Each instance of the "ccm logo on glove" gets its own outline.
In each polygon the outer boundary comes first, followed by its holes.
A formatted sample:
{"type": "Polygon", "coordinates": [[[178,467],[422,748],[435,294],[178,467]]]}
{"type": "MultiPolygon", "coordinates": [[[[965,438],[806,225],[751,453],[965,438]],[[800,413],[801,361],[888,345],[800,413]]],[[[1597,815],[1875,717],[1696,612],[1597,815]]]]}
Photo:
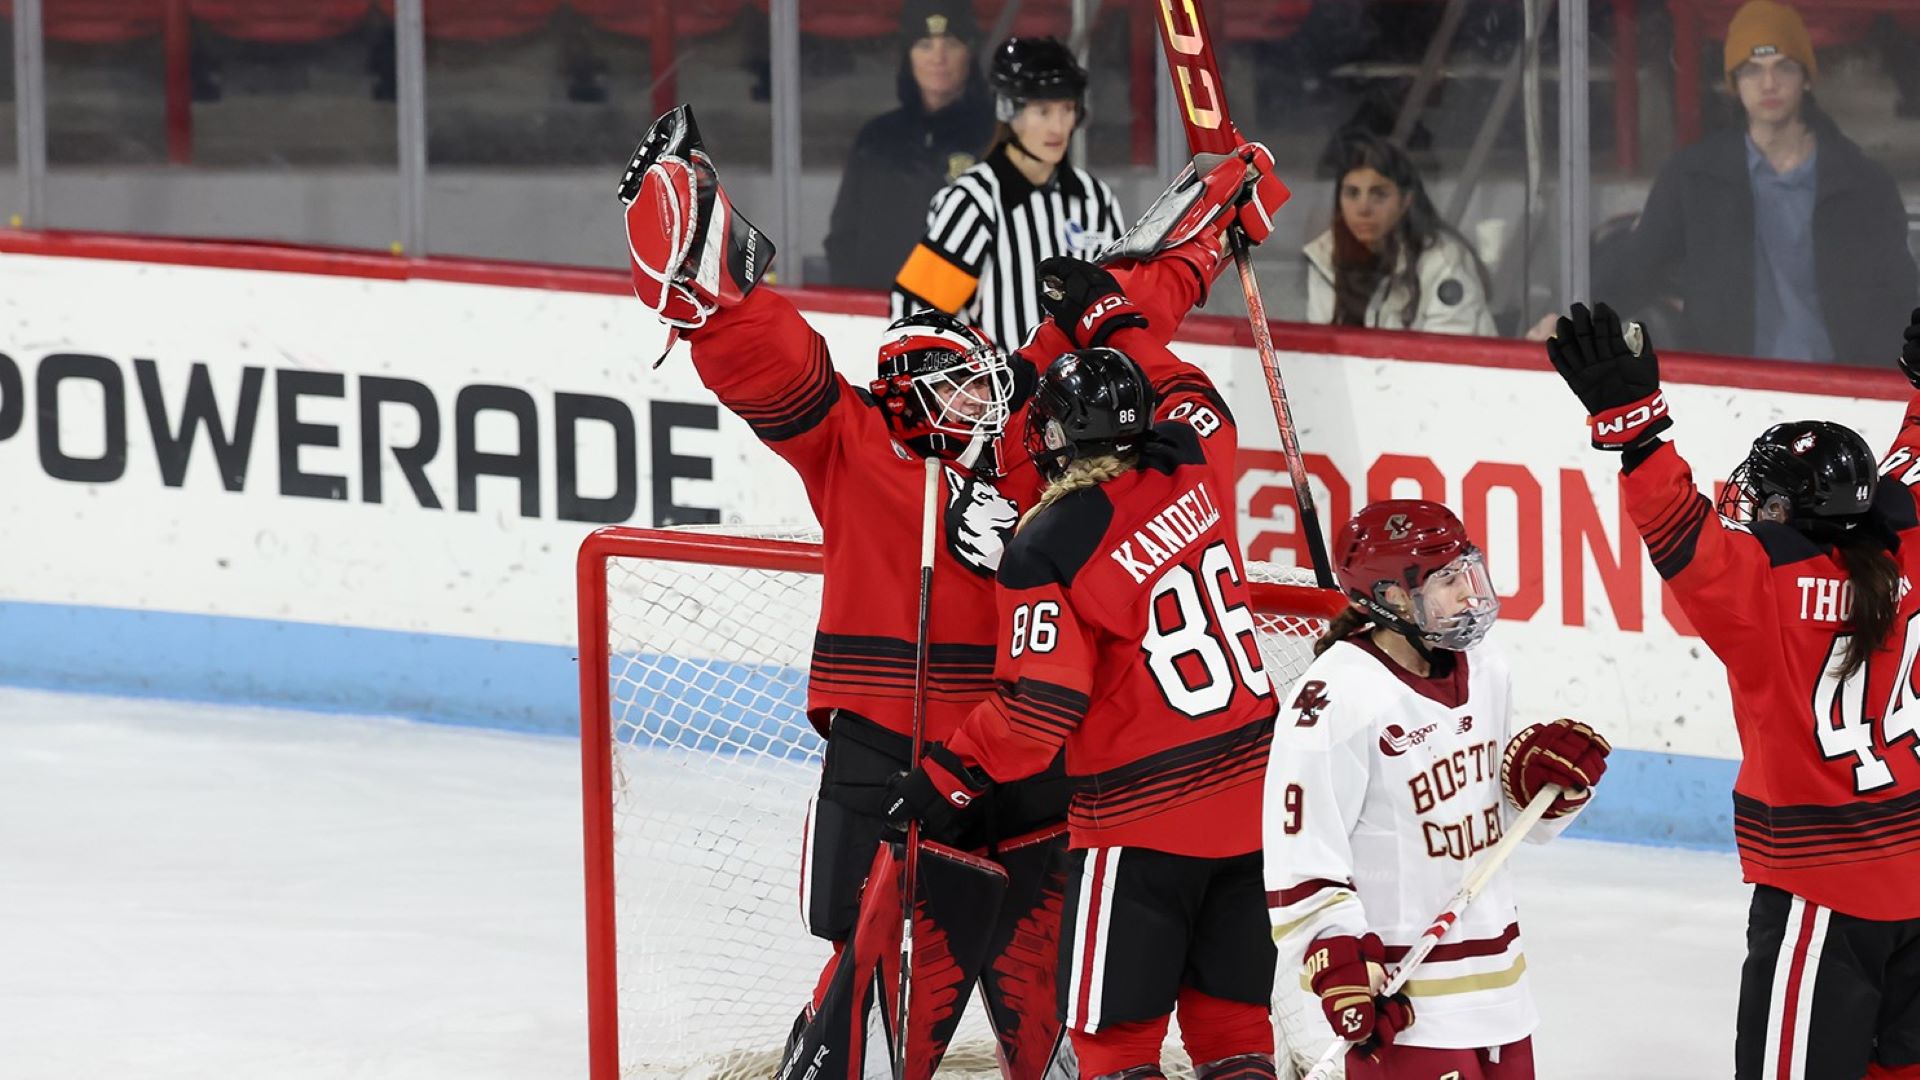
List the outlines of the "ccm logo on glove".
{"type": "Polygon", "coordinates": [[[1082,331],[1091,331],[1099,322],[1101,317],[1127,303],[1127,298],[1121,295],[1110,295],[1101,299],[1085,313],[1079,321],[1082,331]]]}
{"type": "Polygon", "coordinates": [[[1604,440],[1610,444],[1617,443],[1630,444],[1638,439],[1642,429],[1668,414],[1668,406],[1662,390],[1648,399],[1595,415],[1592,420],[1596,440],[1604,440]]]}

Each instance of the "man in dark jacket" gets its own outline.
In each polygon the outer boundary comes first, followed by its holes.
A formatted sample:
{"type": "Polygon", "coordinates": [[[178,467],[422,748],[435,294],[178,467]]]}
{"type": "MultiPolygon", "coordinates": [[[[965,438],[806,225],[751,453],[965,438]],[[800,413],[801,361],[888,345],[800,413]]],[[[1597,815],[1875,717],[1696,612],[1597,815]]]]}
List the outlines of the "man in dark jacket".
{"type": "Polygon", "coordinates": [[[886,289],[926,227],[926,211],[932,196],[977,161],[993,134],[993,105],[974,61],[979,32],[969,0],[907,0],[902,29],[903,56],[897,84],[901,107],[870,120],[858,133],[838,191],[825,244],[833,285],[886,289]]]}
{"type": "Polygon", "coordinates": [[[1720,131],[1676,153],[1662,169],[1633,232],[1594,259],[1593,295],[1613,297],[1627,311],[1663,296],[1681,301],[1681,347],[1720,354],[1878,365],[1888,361],[1882,327],[1898,323],[1916,302],[1916,268],[1908,250],[1906,213],[1893,180],[1816,107],[1810,93],[1819,69],[1810,40],[1797,12],[1776,0],[1751,0],[1736,13],[1726,36],[1725,71],[1747,117],[1745,131],[1720,131]]]}

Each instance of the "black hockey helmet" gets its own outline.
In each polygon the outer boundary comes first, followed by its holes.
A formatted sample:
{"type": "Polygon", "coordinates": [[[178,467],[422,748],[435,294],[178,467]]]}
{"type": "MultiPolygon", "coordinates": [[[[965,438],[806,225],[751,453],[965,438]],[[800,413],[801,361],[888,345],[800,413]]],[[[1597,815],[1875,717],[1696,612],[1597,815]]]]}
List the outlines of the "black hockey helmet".
{"type": "Polygon", "coordinates": [[[1068,352],[1054,361],[1040,377],[1027,412],[1026,450],[1043,478],[1050,481],[1059,477],[1073,460],[1132,451],[1148,434],[1152,421],[1155,394],[1145,374],[1131,358],[1117,350],[1105,347],[1068,352]]]}
{"type": "Polygon", "coordinates": [[[889,325],[878,355],[878,377],[869,384],[869,391],[896,435],[919,455],[957,457],[975,437],[995,438],[1003,431],[1013,400],[1013,376],[1007,359],[982,331],[947,313],[929,310],[906,315],[889,325]]]}
{"type": "Polygon", "coordinates": [[[993,55],[990,72],[990,82],[995,94],[996,120],[1010,123],[1024,105],[1030,101],[1071,100],[1077,104],[1082,120],[1086,114],[1085,94],[1088,84],[1087,73],[1067,47],[1053,37],[1011,37],[1001,44],[993,55]]]}
{"type": "Polygon", "coordinates": [[[1875,455],[1861,436],[1845,426],[1827,421],[1795,421],[1774,425],[1756,439],[1746,459],[1735,469],[1718,501],[1717,511],[1735,523],[1750,524],[1778,499],[1790,510],[1789,522],[1806,533],[1830,535],[1848,530],[1861,521],[1871,506],[1878,473],[1875,455]]]}

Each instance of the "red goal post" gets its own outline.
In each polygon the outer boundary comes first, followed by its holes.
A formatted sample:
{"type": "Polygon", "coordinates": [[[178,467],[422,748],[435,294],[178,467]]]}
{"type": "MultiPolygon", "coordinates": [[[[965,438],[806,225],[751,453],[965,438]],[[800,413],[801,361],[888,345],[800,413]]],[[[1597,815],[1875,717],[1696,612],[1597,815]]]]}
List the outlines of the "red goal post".
{"type": "MultiPolygon", "coordinates": [[[[590,1075],[595,1080],[623,1077],[767,1077],[829,950],[802,925],[802,853],[822,744],[803,714],[823,558],[815,536],[801,530],[612,528],[595,531],[581,545],[577,565],[590,1075]]],[[[1312,587],[1311,571],[1254,563],[1248,567],[1263,657],[1281,689],[1304,669],[1321,626],[1346,603],[1338,594],[1312,587]]],[[[974,1006],[941,1073],[994,1075],[990,1037],[974,1006]]]]}

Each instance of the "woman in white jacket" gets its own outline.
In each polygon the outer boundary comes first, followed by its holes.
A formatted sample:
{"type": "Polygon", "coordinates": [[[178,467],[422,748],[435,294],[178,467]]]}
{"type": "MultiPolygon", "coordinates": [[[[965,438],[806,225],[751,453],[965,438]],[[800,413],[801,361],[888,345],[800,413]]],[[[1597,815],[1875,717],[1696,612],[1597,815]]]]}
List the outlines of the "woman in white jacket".
{"type": "Polygon", "coordinates": [[[1489,304],[1490,282],[1487,270],[1466,239],[1440,219],[1408,155],[1391,143],[1371,134],[1355,133],[1342,137],[1335,155],[1338,176],[1333,225],[1304,248],[1308,269],[1308,322],[1483,336],[1496,334],[1489,304]]]}

